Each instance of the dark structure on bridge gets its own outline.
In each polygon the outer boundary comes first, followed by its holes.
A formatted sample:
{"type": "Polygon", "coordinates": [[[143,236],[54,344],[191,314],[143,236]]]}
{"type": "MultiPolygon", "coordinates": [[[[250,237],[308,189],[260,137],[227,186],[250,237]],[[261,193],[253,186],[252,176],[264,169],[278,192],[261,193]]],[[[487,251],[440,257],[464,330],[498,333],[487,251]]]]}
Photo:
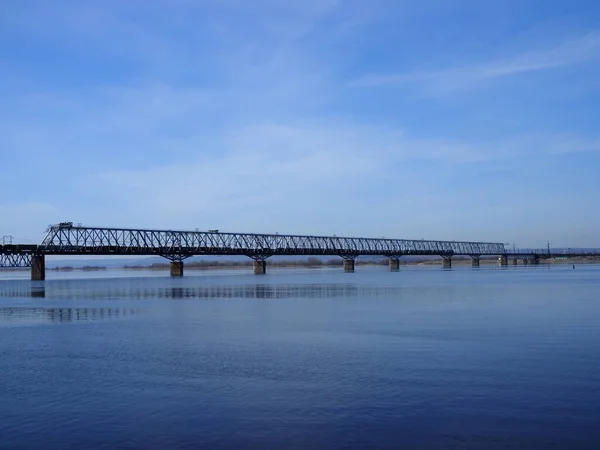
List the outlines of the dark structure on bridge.
{"type": "MultiPolygon", "coordinates": [[[[197,255],[244,255],[254,260],[254,273],[266,274],[267,258],[278,255],[334,255],[343,258],[345,272],[353,272],[356,258],[363,255],[388,257],[390,270],[395,271],[399,270],[400,258],[406,255],[441,256],[443,268],[451,268],[452,256],[470,256],[473,267],[478,267],[481,257],[498,256],[501,265],[507,265],[510,259],[537,262],[542,258],[553,257],[552,252],[507,252],[503,243],[472,242],[319,236],[236,233],[222,233],[217,230],[203,231],[178,231],[74,226],[71,222],[64,222],[50,227],[40,245],[0,244],[0,267],[31,267],[31,279],[42,281],[45,277],[45,255],[148,255],[161,256],[171,261],[170,271],[172,276],[184,276],[184,259],[197,255]]],[[[595,254],[586,251],[585,255],[595,254]]],[[[571,253],[574,257],[580,253],[571,253]]]]}

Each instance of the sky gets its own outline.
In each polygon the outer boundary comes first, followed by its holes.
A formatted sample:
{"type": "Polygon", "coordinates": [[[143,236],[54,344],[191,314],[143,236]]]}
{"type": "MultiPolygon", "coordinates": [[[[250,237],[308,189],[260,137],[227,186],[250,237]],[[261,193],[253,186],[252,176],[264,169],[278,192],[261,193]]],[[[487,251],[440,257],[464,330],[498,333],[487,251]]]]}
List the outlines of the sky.
{"type": "Polygon", "coordinates": [[[7,0],[0,17],[0,235],[12,235],[15,242],[39,243],[48,224],[67,221],[93,226],[333,235],[504,242],[519,246],[600,247],[600,2],[594,0],[179,0],[7,0]]]}

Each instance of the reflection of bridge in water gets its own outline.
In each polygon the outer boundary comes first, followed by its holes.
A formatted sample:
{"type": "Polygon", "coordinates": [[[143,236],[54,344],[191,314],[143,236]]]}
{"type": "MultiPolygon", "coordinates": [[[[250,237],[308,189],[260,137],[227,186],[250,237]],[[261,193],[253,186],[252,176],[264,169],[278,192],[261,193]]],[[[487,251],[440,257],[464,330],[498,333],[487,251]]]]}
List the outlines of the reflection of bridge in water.
{"type": "Polygon", "coordinates": [[[0,297],[40,297],[70,300],[135,300],[158,299],[232,299],[247,298],[270,299],[301,298],[339,298],[385,296],[398,295],[407,289],[402,287],[389,287],[359,286],[352,284],[331,284],[283,284],[279,285],[263,284],[228,285],[218,285],[183,287],[137,287],[131,286],[123,287],[115,286],[108,288],[94,285],[88,289],[75,289],[68,290],[62,289],[60,284],[44,286],[15,286],[0,288],[0,297]]]}
{"type": "Polygon", "coordinates": [[[115,319],[136,314],[138,310],[131,308],[117,308],[113,307],[91,308],[48,307],[4,307],[0,308],[0,322],[13,323],[62,322],[89,321],[115,319]]]}

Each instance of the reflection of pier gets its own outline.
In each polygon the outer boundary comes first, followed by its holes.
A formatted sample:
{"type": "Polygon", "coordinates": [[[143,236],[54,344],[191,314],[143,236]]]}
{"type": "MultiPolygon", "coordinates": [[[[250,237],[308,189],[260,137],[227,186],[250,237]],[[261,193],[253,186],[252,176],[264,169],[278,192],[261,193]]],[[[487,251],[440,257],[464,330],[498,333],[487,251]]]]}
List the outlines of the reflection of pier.
{"type": "Polygon", "coordinates": [[[389,295],[402,289],[397,287],[387,288],[357,286],[350,284],[335,284],[310,284],[306,285],[296,284],[279,285],[255,284],[239,285],[235,286],[227,285],[219,285],[196,287],[159,288],[151,295],[161,298],[200,298],[204,299],[221,298],[248,298],[271,299],[296,298],[341,298],[362,296],[389,295]]]}
{"type": "Polygon", "coordinates": [[[0,322],[65,322],[113,319],[133,315],[139,311],[131,308],[114,308],[110,307],[104,308],[66,308],[60,307],[54,308],[32,307],[5,307],[0,309],[0,322]]]}
{"type": "Polygon", "coordinates": [[[406,289],[401,287],[381,287],[359,286],[352,284],[329,283],[331,284],[283,284],[279,285],[263,284],[228,285],[218,285],[183,287],[175,287],[129,286],[104,288],[99,286],[87,289],[77,289],[67,290],[61,289],[61,285],[54,286],[26,286],[14,285],[10,288],[0,289],[0,297],[44,297],[49,299],[56,298],[71,300],[113,300],[117,299],[128,300],[136,300],[170,298],[180,299],[251,298],[271,299],[288,298],[343,298],[365,296],[397,295],[406,289]]]}

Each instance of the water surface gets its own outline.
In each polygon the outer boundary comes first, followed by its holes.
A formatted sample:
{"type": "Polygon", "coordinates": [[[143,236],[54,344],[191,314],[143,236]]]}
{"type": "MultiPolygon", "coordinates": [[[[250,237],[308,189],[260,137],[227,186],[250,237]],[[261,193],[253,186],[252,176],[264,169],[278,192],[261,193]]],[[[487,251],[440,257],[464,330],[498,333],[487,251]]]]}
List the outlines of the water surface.
{"type": "Polygon", "coordinates": [[[50,273],[46,282],[30,282],[3,272],[0,286],[0,448],[69,448],[304,448],[595,449],[600,448],[600,329],[600,266],[579,266],[574,270],[569,266],[468,269],[404,268],[398,274],[379,268],[358,267],[353,275],[338,270],[271,270],[267,276],[255,276],[247,271],[188,271],[183,279],[174,279],[161,272],[50,273]]]}

